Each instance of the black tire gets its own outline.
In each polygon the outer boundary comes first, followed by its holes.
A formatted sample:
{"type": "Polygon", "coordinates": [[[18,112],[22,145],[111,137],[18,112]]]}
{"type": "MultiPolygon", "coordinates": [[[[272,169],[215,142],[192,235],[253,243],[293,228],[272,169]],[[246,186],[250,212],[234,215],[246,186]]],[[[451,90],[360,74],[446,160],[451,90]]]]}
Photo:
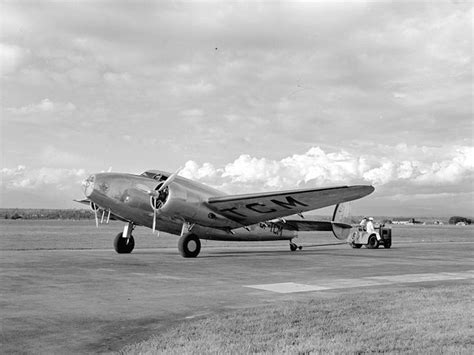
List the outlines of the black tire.
{"type": "Polygon", "coordinates": [[[133,236],[131,236],[127,241],[127,238],[122,238],[123,232],[122,232],[118,234],[117,235],[114,240],[114,248],[116,252],[120,254],[125,253],[131,253],[134,248],[134,244],[135,245],[133,236]]]}
{"type": "Polygon", "coordinates": [[[194,234],[186,234],[188,235],[183,235],[179,240],[178,244],[178,248],[181,255],[186,258],[192,258],[197,257],[200,252],[201,246],[200,239],[194,234]]]}
{"type": "Polygon", "coordinates": [[[369,237],[367,247],[370,249],[375,249],[379,247],[379,243],[375,234],[373,234],[369,237]]]}
{"type": "Polygon", "coordinates": [[[298,247],[296,244],[292,243],[290,243],[290,249],[291,251],[295,251],[299,248],[298,247]]]}
{"type": "Polygon", "coordinates": [[[391,248],[391,243],[384,243],[384,248],[388,248],[387,249],[391,248]]]}
{"type": "Polygon", "coordinates": [[[350,243],[350,246],[353,248],[357,248],[357,249],[362,247],[362,244],[350,243]]]}

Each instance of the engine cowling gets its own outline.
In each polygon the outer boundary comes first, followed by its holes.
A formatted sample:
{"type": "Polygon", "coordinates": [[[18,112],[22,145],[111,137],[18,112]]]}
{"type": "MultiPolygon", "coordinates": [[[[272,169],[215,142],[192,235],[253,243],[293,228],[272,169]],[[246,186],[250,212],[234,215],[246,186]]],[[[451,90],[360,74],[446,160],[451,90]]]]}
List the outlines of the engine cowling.
{"type": "Polygon", "coordinates": [[[208,195],[200,191],[188,188],[177,182],[172,182],[165,190],[166,194],[162,199],[158,198],[159,202],[152,201],[151,204],[156,203],[157,210],[159,213],[175,219],[181,219],[184,221],[210,227],[221,228],[226,228],[230,227],[235,228],[238,224],[217,213],[207,206],[208,195]]]}

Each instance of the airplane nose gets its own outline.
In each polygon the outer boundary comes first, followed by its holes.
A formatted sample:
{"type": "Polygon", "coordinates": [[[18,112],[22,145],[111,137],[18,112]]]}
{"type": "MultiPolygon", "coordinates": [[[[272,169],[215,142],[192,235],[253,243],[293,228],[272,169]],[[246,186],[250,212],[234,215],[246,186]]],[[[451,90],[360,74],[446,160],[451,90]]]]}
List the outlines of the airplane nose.
{"type": "Polygon", "coordinates": [[[85,179],[82,183],[83,190],[86,197],[90,197],[92,193],[94,190],[95,179],[95,175],[90,175],[89,177],[85,179]]]}

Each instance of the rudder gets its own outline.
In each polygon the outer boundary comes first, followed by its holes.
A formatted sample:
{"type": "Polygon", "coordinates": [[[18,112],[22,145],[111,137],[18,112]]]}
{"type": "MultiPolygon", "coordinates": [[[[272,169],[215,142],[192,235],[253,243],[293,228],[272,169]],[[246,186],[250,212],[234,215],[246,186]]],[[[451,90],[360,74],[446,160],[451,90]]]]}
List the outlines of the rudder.
{"type": "Polygon", "coordinates": [[[341,203],[336,206],[333,214],[332,221],[332,230],[335,237],[340,240],[347,240],[350,234],[352,226],[351,225],[351,207],[350,203],[341,203]]]}

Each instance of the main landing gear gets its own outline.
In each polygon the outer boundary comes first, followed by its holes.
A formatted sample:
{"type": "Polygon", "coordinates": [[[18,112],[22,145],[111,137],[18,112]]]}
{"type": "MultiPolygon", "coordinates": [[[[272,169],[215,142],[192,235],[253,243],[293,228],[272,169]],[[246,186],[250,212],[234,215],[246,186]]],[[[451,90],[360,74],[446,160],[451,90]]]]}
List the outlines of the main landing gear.
{"type": "Polygon", "coordinates": [[[124,231],[120,233],[115,237],[114,244],[114,248],[117,253],[131,253],[134,248],[134,244],[135,245],[133,236],[131,234],[135,226],[131,223],[128,224],[124,226],[124,231]]]}
{"type": "Polygon", "coordinates": [[[197,257],[200,251],[201,247],[200,239],[199,239],[197,235],[190,233],[186,234],[184,234],[179,240],[178,244],[178,248],[181,255],[186,258],[192,258],[197,257]]]}
{"type": "Polygon", "coordinates": [[[302,250],[303,247],[302,246],[298,246],[298,245],[292,242],[290,242],[290,250],[292,251],[296,251],[297,249],[302,250]]]}

